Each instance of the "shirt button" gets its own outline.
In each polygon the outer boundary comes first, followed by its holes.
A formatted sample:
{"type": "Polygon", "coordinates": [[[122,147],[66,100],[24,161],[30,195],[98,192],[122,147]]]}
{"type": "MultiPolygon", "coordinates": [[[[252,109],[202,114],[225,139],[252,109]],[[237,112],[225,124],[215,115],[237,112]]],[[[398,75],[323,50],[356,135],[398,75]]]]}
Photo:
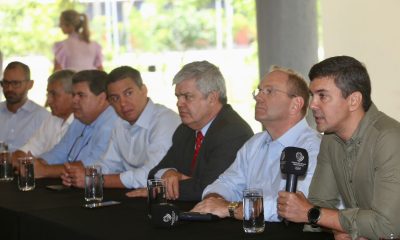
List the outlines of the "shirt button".
{"type": "Polygon", "coordinates": [[[350,178],[349,183],[352,183],[352,180],[350,178]]]}

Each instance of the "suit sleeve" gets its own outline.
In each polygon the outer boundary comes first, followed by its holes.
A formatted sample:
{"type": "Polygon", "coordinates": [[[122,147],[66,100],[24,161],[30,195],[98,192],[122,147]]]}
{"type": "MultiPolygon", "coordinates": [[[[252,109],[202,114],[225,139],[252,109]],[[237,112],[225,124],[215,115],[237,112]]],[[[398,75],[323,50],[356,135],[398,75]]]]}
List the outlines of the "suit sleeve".
{"type": "Polygon", "coordinates": [[[204,140],[209,142],[203,142],[204,149],[200,149],[200,159],[198,159],[198,165],[195,173],[193,177],[186,180],[180,181],[180,200],[191,201],[201,201],[202,193],[206,186],[210,184],[216,180],[220,174],[224,172],[235,160],[237,152],[242,146],[253,134],[250,128],[244,128],[240,125],[232,125],[231,127],[225,128],[217,134],[212,135],[204,140]]]}

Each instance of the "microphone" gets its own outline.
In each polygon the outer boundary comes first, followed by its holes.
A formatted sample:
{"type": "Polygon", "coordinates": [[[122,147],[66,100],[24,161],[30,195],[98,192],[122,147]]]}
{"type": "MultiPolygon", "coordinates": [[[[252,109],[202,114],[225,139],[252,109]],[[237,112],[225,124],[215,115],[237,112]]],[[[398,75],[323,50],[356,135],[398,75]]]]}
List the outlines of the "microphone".
{"type": "Polygon", "coordinates": [[[309,158],[308,153],[305,149],[301,148],[293,147],[285,147],[282,152],[280,162],[281,172],[287,175],[286,190],[288,192],[296,192],[297,184],[297,180],[298,176],[302,176],[306,173],[308,165],[309,158]]]}
{"type": "Polygon", "coordinates": [[[179,222],[184,221],[210,221],[219,219],[219,217],[215,215],[209,213],[189,212],[183,212],[179,210],[177,206],[169,203],[160,203],[152,206],[152,216],[150,220],[152,224],[158,227],[169,228],[176,226],[179,222]]]}
{"type": "MultiPolygon", "coordinates": [[[[287,147],[283,149],[280,160],[280,164],[281,172],[287,176],[286,187],[285,191],[294,193],[296,192],[297,184],[297,180],[298,176],[302,176],[306,173],[308,165],[309,158],[308,153],[305,149],[301,148],[293,147],[287,147]]],[[[285,219],[284,221],[287,226],[289,222],[285,219]]]]}

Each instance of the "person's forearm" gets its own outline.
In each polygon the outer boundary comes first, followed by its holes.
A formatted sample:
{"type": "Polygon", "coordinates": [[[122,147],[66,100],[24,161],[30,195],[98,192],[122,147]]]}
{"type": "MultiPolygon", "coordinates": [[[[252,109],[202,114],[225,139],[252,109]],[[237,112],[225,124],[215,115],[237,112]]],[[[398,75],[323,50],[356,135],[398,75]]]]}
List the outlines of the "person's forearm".
{"type": "Polygon", "coordinates": [[[43,171],[41,171],[41,174],[36,178],[56,178],[60,177],[63,172],[64,166],[65,165],[46,165],[48,164],[44,165],[43,171]]]}
{"type": "Polygon", "coordinates": [[[125,187],[120,179],[120,178],[119,174],[113,174],[109,175],[105,175],[103,176],[104,186],[106,188],[125,188],[125,187]]]}

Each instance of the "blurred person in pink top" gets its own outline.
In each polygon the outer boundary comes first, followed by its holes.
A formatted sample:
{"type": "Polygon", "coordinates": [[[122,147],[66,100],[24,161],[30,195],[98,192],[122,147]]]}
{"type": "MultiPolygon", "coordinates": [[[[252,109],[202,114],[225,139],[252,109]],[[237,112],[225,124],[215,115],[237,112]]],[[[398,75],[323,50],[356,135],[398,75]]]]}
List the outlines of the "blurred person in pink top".
{"type": "Polygon", "coordinates": [[[74,10],[66,10],[61,13],[59,25],[64,34],[68,35],[67,39],[54,43],[53,50],[55,56],[54,65],[54,71],[65,69],[69,69],[77,71],[93,69],[103,70],[102,62],[103,58],[101,51],[101,46],[96,42],[90,40],[90,36],[87,16],[83,13],[81,14],[74,10]]]}

